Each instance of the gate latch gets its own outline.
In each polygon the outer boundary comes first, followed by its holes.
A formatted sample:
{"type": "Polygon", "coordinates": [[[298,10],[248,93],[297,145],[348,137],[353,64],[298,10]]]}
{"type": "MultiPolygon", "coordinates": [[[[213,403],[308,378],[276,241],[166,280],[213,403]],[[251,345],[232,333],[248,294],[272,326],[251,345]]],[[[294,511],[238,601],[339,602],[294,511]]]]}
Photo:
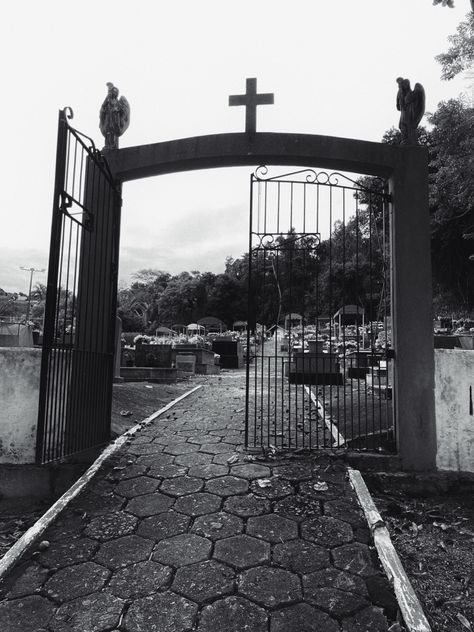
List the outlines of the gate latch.
{"type": "Polygon", "coordinates": [[[389,359],[395,359],[395,350],[391,348],[387,348],[389,349],[386,349],[386,358],[389,359]]]}

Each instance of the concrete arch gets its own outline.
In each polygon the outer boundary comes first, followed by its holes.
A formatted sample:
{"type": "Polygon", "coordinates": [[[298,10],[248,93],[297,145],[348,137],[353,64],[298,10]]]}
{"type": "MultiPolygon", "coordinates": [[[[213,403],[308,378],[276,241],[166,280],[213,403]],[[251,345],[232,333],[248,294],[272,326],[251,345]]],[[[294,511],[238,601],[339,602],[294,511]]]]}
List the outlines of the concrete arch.
{"type": "Polygon", "coordinates": [[[169,173],[201,169],[261,164],[274,165],[296,165],[306,167],[323,168],[388,177],[393,174],[401,158],[407,153],[423,154],[424,150],[419,147],[402,147],[373,142],[317,135],[277,133],[258,133],[251,137],[242,133],[232,133],[201,136],[131,147],[105,152],[112,173],[116,179],[122,182],[169,173]]]}
{"type": "Polygon", "coordinates": [[[104,152],[113,176],[119,183],[164,174],[211,168],[265,164],[299,166],[351,172],[388,178],[392,197],[391,236],[392,270],[392,332],[395,354],[394,391],[396,402],[397,439],[401,464],[405,469],[424,470],[435,469],[437,452],[434,401],[434,361],[432,323],[432,291],[428,197],[428,158],[426,149],[418,146],[394,146],[366,141],[315,135],[275,133],[235,133],[193,137],[108,151],[104,152]]]}

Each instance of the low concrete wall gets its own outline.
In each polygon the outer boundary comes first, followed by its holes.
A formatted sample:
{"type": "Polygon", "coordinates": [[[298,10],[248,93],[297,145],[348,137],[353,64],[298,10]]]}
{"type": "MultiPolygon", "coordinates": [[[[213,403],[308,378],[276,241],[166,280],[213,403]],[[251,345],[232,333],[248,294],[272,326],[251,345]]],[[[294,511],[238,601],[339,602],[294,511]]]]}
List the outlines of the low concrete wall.
{"type": "Polygon", "coordinates": [[[438,470],[465,472],[474,472],[474,416],[473,412],[474,384],[474,351],[461,350],[435,349],[435,396],[437,451],[437,457],[436,462],[438,470]]]}
{"type": "Polygon", "coordinates": [[[41,355],[42,349],[20,347],[8,348],[0,348],[0,464],[30,464],[35,462],[36,431],[38,410],[41,355]]]}

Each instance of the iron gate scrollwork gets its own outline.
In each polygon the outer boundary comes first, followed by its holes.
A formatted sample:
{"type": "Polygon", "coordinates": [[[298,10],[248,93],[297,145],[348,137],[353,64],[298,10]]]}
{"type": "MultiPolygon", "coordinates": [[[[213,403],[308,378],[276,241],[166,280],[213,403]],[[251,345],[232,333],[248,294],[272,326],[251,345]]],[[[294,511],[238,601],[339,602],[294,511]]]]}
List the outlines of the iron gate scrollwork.
{"type": "Polygon", "coordinates": [[[272,177],[263,165],[251,175],[248,273],[249,283],[247,345],[246,446],[283,449],[343,449],[393,451],[395,442],[392,390],[393,356],[391,349],[389,198],[384,180],[376,178],[353,180],[344,174],[319,172],[307,169],[272,177]]]}
{"type": "Polygon", "coordinates": [[[53,462],[104,443],[110,439],[110,417],[112,390],[121,200],[121,187],[114,182],[104,158],[91,139],[68,125],[73,113],[67,108],[59,112],[55,183],[44,327],[36,456],[37,463],[53,462]]]}

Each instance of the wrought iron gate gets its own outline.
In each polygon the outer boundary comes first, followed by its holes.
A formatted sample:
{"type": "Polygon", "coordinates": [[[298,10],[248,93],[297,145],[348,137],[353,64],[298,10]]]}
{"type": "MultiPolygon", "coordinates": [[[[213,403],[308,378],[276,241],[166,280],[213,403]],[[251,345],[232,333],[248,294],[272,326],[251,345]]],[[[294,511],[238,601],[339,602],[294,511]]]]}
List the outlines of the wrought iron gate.
{"type": "Polygon", "coordinates": [[[44,329],[36,455],[37,462],[42,464],[58,460],[106,442],[110,436],[110,414],[112,391],[121,196],[120,187],[114,183],[104,158],[94,145],[93,141],[70,126],[67,118],[72,118],[72,112],[67,108],[59,113],[55,183],[44,329]]]}
{"type": "Polygon", "coordinates": [[[271,177],[266,167],[259,167],[251,177],[249,253],[248,261],[249,291],[247,340],[246,445],[252,447],[291,449],[348,449],[394,451],[395,437],[392,391],[393,355],[391,351],[389,218],[391,204],[385,181],[375,178],[365,178],[355,181],[342,174],[318,172],[308,169],[271,177]]]}

